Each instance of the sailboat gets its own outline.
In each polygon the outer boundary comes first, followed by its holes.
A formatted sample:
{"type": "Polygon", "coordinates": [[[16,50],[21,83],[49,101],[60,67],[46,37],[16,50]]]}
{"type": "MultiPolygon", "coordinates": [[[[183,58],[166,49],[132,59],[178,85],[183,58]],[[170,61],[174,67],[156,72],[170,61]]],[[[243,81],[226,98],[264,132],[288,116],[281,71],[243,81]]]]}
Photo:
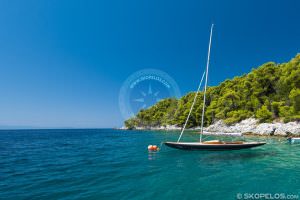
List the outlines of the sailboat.
{"type": "Polygon", "coordinates": [[[230,142],[217,140],[203,141],[202,142],[203,128],[205,109],[206,96],[207,84],[209,68],[210,54],[210,53],[212,38],[212,36],[214,24],[211,25],[209,44],[207,58],[206,70],[203,74],[192,104],[188,115],[177,142],[164,142],[165,145],[169,147],[178,149],[187,150],[216,150],[214,151],[221,150],[237,150],[255,147],[260,146],[266,144],[265,142],[250,142],[238,141],[230,142]],[[200,90],[204,76],[205,74],[205,84],[204,88],[203,105],[202,111],[201,122],[200,141],[198,142],[180,142],[180,140],[185,129],[191,113],[197,98],[197,96],[200,90]]]}

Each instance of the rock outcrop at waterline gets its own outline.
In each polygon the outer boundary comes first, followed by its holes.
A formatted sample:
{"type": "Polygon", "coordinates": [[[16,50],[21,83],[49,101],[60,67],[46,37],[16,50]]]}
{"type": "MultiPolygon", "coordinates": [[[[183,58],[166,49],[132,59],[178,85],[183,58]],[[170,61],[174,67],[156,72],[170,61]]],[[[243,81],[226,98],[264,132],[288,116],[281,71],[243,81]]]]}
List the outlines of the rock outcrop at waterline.
{"type": "MultiPolygon", "coordinates": [[[[209,126],[204,128],[204,131],[210,133],[208,134],[215,135],[213,134],[219,135],[221,132],[223,136],[227,134],[232,136],[233,132],[236,136],[239,132],[242,135],[250,134],[264,136],[285,136],[283,137],[292,136],[300,136],[300,122],[295,122],[283,123],[279,122],[273,123],[259,123],[258,119],[253,118],[249,118],[233,125],[226,125],[222,119],[209,126]]],[[[168,126],[150,127],[136,127],[133,129],[138,130],[181,130],[182,128],[178,126],[174,125],[166,125],[168,126]]],[[[186,130],[200,130],[200,127],[195,127],[186,130]]]]}
{"type": "Polygon", "coordinates": [[[253,134],[258,135],[273,136],[300,136],[300,124],[299,122],[279,123],[281,122],[271,123],[258,123],[258,119],[250,118],[230,126],[225,124],[222,120],[220,120],[213,124],[205,128],[204,130],[210,132],[219,132],[230,133],[235,132],[245,134],[253,134]]]}

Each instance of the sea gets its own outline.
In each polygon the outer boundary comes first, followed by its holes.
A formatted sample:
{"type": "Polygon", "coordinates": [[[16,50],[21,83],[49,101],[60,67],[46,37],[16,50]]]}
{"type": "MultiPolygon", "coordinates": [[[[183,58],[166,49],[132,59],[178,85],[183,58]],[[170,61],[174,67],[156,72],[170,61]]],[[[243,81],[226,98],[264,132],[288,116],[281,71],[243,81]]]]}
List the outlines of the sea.
{"type": "MultiPolygon", "coordinates": [[[[266,145],[252,149],[232,151],[188,151],[173,149],[163,145],[163,141],[176,141],[179,135],[179,131],[132,131],[108,129],[70,129],[52,130],[0,130],[0,199],[11,200],[25,199],[68,200],[80,199],[101,200],[128,199],[132,200],[141,199],[168,199],[172,200],[181,199],[201,199],[216,200],[239,199],[300,199],[300,144],[288,144],[286,138],[272,137],[266,137],[220,138],[226,140],[267,141],[266,145]],[[150,144],[159,146],[160,150],[156,152],[148,152],[147,148],[150,144]]],[[[199,141],[199,136],[198,132],[188,131],[182,136],[182,141],[199,141]]],[[[204,139],[217,139],[211,136],[204,139]]]]}

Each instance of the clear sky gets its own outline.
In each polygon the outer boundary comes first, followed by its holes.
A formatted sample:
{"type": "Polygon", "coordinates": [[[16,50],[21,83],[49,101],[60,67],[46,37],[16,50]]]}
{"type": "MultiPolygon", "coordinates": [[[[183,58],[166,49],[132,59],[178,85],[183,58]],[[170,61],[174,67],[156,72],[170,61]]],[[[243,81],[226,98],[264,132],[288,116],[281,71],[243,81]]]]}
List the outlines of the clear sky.
{"type": "Polygon", "coordinates": [[[149,68],[159,69],[170,75],[177,83],[182,94],[195,90],[205,65],[210,25],[213,21],[215,28],[211,56],[211,67],[209,85],[216,85],[226,79],[249,72],[252,68],[269,61],[286,62],[300,52],[300,0],[276,0],[222,1],[210,0],[206,1],[194,0],[177,1],[173,0],[130,0],[126,1],[110,0],[89,1],[83,0],[56,0],[50,1],[42,0],[28,1],[0,0],[0,127],[108,127],[121,126],[123,119],[120,112],[118,101],[120,88],[127,77],[138,70],[149,68]]]}

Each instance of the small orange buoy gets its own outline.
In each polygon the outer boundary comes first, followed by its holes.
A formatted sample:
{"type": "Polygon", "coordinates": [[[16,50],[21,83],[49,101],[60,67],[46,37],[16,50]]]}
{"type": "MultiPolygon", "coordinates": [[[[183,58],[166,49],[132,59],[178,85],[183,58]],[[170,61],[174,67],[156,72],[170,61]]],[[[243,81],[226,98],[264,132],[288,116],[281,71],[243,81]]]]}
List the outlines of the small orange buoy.
{"type": "Polygon", "coordinates": [[[157,151],[160,149],[156,146],[158,145],[148,145],[148,150],[151,151],[157,151]]]}

